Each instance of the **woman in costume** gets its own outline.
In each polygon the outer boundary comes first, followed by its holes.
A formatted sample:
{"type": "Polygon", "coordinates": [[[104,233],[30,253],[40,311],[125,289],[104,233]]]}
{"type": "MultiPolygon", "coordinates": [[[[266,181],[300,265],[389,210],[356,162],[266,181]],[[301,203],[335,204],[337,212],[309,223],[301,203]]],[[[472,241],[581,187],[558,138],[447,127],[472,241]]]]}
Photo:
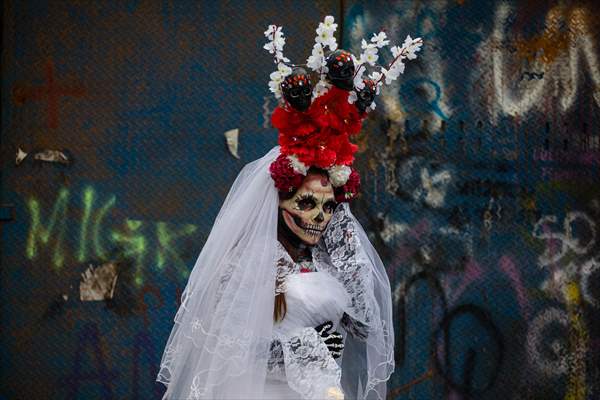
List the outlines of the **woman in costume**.
{"type": "Polygon", "coordinates": [[[333,34],[337,26],[330,16],[318,26],[315,47],[306,64],[319,78],[314,88],[306,69],[291,65],[282,52],[284,40],[281,28],[271,25],[264,35],[270,40],[264,47],[273,54],[278,70],[271,74],[270,89],[283,101],[273,114],[272,123],[279,131],[279,145],[257,160],[246,165],[235,180],[190,275],[163,355],[157,380],[168,386],[163,399],[385,399],[387,382],[394,368],[391,293],[385,268],[361,226],[351,212],[347,203],[358,195],[360,181],[358,173],[351,167],[357,147],[348,138],[357,132],[384,80],[389,84],[403,71],[402,59],[413,59],[422,41],[408,37],[402,47],[392,47],[393,62],[362,78],[368,65],[375,66],[378,50],[389,43],[383,31],[363,44],[364,53],[358,58],[338,48],[333,34]],[[327,57],[323,54],[327,46],[330,51],[327,57]]]}

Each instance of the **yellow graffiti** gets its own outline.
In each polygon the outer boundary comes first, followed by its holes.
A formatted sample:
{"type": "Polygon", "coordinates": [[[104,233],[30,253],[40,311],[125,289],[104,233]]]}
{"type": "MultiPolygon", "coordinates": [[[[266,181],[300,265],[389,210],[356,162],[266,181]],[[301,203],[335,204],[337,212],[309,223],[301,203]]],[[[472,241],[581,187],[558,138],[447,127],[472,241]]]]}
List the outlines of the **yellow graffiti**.
{"type": "Polygon", "coordinates": [[[531,62],[538,58],[545,63],[551,63],[562,53],[566,51],[569,47],[569,35],[561,30],[561,22],[565,13],[564,7],[558,6],[550,10],[547,15],[545,23],[545,28],[541,34],[537,35],[530,39],[520,39],[515,42],[515,46],[517,50],[517,55],[521,58],[525,58],[531,62]]]}
{"type": "Polygon", "coordinates": [[[52,259],[55,269],[59,269],[63,266],[65,257],[62,248],[62,243],[66,224],[65,219],[67,212],[68,190],[63,188],[59,192],[58,197],[53,208],[47,227],[45,227],[42,221],[40,206],[38,201],[34,199],[28,200],[28,205],[31,221],[26,248],[26,254],[29,259],[33,259],[37,256],[38,252],[37,242],[47,244],[52,236],[55,243],[54,252],[52,259]]]}
{"type": "MultiPolygon", "coordinates": [[[[555,98],[560,111],[567,111],[574,105],[581,82],[580,75],[587,70],[592,87],[600,87],[600,67],[590,17],[594,13],[582,7],[572,8],[557,6],[546,14],[544,31],[539,35],[527,40],[517,39],[515,43],[517,55],[507,54],[504,44],[507,39],[507,30],[505,22],[509,19],[513,9],[508,3],[499,3],[495,16],[495,24],[489,39],[483,42],[478,50],[481,56],[487,60],[491,60],[492,73],[488,84],[493,85],[496,103],[493,107],[493,118],[496,119],[500,113],[515,116],[524,116],[531,110],[546,107],[544,99],[555,98]],[[533,69],[544,73],[543,79],[523,82],[519,90],[515,90],[512,84],[514,80],[510,78],[510,66],[522,59],[526,59],[533,69]]],[[[600,91],[594,90],[592,94],[596,104],[600,105],[600,91]]],[[[487,86],[479,81],[478,85],[487,86]]]]}
{"type": "Polygon", "coordinates": [[[192,266],[188,266],[178,249],[178,242],[183,238],[197,232],[198,226],[191,224],[185,224],[181,227],[175,228],[163,221],[151,222],[134,219],[125,219],[120,226],[110,227],[103,227],[103,222],[116,203],[116,195],[111,195],[105,203],[95,211],[94,204],[97,200],[97,194],[93,187],[87,185],[82,192],[81,212],[69,212],[69,192],[65,187],[60,190],[49,217],[44,220],[39,201],[31,197],[27,204],[31,220],[26,247],[27,258],[33,260],[38,257],[41,248],[52,240],[54,244],[52,258],[53,266],[58,269],[63,266],[67,255],[63,249],[63,241],[68,215],[80,215],[79,239],[72,257],[78,262],[83,262],[91,257],[101,260],[108,260],[109,254],[105,248],[110,244],[121,250],[120,254],[130,260],[135,266],[133,280],[138,287],[144,284],[143,270],[146,263],[154,261],[155,270],[164,271],[167,267],[176,269],[181,277],[187,278],[192,266]],[[154,259],[150,261],[151,251],[154,259]]]}
{"type": "Polygon", "coordinates": [[[111,208],[115,205],[116,201],[116,197],[114,194],[107,202],[106,204],[102,206],[98,212],[96,213],[96,217],[94,226],[93,237],[94,249],[96,256],[102,259],[106,259],[106,252],[102,246],[100,233],[101,231],[100,227],[103,220],[106,215],[111,208]]]}
{"type": "Polygon", "coordinates": [[[88,241],[87,238],[88,225],[93,204],[94,195],[94,191],[91,187],[87,187],[84,191],[83,197],[84,209],[81,226],[80,237],[80,243],[78,255],[77,257],[78,261],[83,262],[86,258],[86,250],[88,241]]]}
{"type": "Polygon", "coordinates": [[[581,349],[587,349],[589,337],[581,314],[582,312],[581,304],[582,300],[580,289],[576,282],[571,282],[567,284],[565,292],[566,302],[570,323],[570,331],[569,338],[570,354],[574,355],[569,366],[569,373],[565,400],[586,400],[586,372],[585,357],[586,351],[581,349]]]}
{"type": "MultiPolygon", "coordinates": [[[[175,233],[170,233],[165,222],[158,222],[156,225],[156,235],[158,239],[157,255],[156,264],[159,269],[163,269],[167,263],[168,258],[171,258],[176,263],[181,266],[185,265],[183,261],[175,250],[175,239],[185,236],[191,235],[193,233],[197,230],[197,226],[190,224],[185,225],[182,229],[175,233]]],[[[188,269],[183,269],[184,275],[184,279],[189,274],[188,269]]]]}
{"type": "Polygon", "coordinates": [[[134,260],[135,268],[134,281],[140,287],[143,283],[143,279],[141,273],[141,269],[144,264],[144,258],[147,248],[147,244],[146,239],[139,229],[143,226],[143,221],[126,219],[125,224],[126,230],[121,232],[115,231],[112,232],[111,237],[113,241],[121,245],[123,250],[123,255],[134,260]]]}

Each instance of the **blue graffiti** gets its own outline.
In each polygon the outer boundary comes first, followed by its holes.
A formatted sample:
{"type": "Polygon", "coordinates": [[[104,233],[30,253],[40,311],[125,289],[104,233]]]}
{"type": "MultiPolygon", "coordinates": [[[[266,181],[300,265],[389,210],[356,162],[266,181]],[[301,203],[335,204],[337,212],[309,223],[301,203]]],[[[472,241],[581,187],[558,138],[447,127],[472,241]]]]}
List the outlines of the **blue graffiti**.
{"type": "Polygon", "coordinates": [[[443,120],[448,120],[448,116],[443,112],[438,104],[441,98],[442,93],[440,85],[431,79],[425,78],[417,78],[408,80],[402,84],[400,92],[405,108],[408,104],[412,104],[413,111],[418,111],[433,112],[443,120]],[[433,88],[435,94],[433,100],[428,100],[425,95],[421,95],[423,85],[424,86],[429,86],[433,88]]]}

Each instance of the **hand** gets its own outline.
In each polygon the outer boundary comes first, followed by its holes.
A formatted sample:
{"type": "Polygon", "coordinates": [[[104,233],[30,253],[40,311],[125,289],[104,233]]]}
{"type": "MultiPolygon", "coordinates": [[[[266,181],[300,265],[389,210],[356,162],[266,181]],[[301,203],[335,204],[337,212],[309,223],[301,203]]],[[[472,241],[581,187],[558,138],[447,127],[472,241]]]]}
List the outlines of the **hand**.
{"type": "Polygon", "coordinates": [[[327,399],[338,400],[344,400],[344,395],[342,391],[339,388],[335,387],[329,387],[327,391],[327,399]]]}
{"type": "Polygon", "coordinates": [[[331,353],[333,358],[339,358],[344,347],[343,340],[343,336],[339,332],[335,331],[330,333],[329,331],[332,329],[333,325],[332,321],[328,321],[314,328],[317,332],[323,339],[324,342],[331,353]]]}

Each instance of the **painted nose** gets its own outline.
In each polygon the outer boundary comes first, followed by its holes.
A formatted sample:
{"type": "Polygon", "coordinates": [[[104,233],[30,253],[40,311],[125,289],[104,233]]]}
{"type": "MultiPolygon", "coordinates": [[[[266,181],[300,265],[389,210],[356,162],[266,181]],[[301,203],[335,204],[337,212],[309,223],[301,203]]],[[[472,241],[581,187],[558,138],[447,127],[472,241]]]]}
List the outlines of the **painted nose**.
{"type": "Polygon", "coordinates": [[[314,219],[315,222],[320,223],[324,221],[324,215],[322,211],[319,212],[319,213],[314,219]]]}

